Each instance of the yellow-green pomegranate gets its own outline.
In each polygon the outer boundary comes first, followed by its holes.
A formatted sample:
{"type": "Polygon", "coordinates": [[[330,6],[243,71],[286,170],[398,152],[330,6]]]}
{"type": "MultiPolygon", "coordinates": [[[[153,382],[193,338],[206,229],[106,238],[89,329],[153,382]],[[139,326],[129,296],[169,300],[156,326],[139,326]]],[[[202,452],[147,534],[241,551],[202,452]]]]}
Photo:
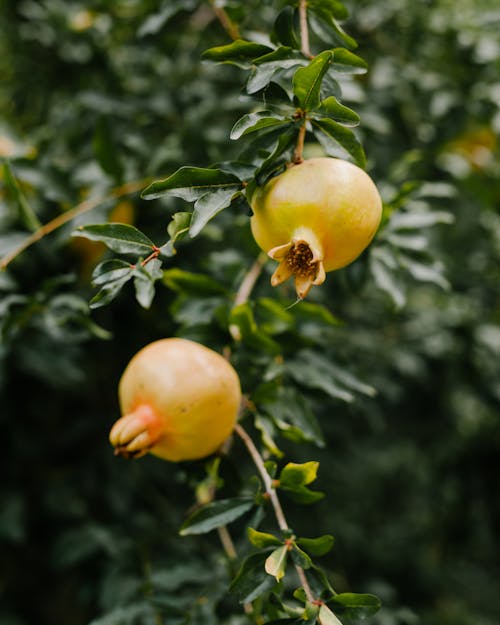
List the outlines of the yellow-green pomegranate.
{"type": "Polygon", "coordinates": [[[193,460],[208,456],[217,450],[233,430],[240,406],[241,394],[239,378],[232,366],[218,353],[193,341],[177,338],[168,338],[148,344],[134,356],[126,368],[119,383],[119,398],[122,417],[113,426],[109,437],[117,455],[128,457],[139,457],[148,452],[169,461],[193,460]]]}
{"type": "Polygon", "coordinates": [[[376,186],[366,172],[350,162],[333,158],[324,157],[307,160],[292,166],[283,173],[273,178],[252,195],[251,204],[254,213],[251,219],[251,228],[257,244],[272,258],[280,262],[270,282],[275,286],[294,276],[297,295],[301,299],[305,297],[313,285],[324,283],[325,273],[345,266],[352,262],[370,243],[380,223],[382,212],[382,202],[376,186]]]}

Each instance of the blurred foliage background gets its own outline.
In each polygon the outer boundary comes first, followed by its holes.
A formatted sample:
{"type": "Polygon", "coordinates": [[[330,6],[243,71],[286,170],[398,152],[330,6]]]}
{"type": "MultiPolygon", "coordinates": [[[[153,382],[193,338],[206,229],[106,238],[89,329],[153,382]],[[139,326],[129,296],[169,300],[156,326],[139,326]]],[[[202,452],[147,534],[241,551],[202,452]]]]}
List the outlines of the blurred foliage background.
{"type": "MultiPolygon", "coordinates": [[[[498,579],[500,504],[498,477],[500,442],[500,170],[498,136],[500,129],[500,11],[495,0],[364,0],[353,3],[346,28],[361,44],[357,52],[369,62],[369,73],[342,81],[344,100],[361,114],[360,135],[368,157],[368,167],[392,213],[435,215],[421,233],[397,232],[397,219],[381,230],[369,254],[333,276],[310,296],[314,311],[301,304],[284,311],[293,301],[292,291],[267,286],[271,267],[256,287],[258,322],[278,341],[284,340],[297,372],[310,367],[320,381],[306,389],[326,441],[325,448],[279,440],[291,460],[320,459],[319,486],[328,497],[308,510],[289,504],[291,523],[306,535],[334,532],[337,546],[324,561],[339,589],[378,593],[385,606],[371,621],[376,625],[497,625],[500,614],[498,579]],[[376,396],[331,397],[321,362],[300,361],[299,349],[322,346],[331,363],[376,389],[376,396]]],[[[220,214],[195,241],[183,241],[168,267],[209,275],[224,288],[164,280],[150,309],[140,308],[128,287],[109,307],[89,313],[91,270],[106,252],[100,245],[69,236],[76,225],[109,219],[136,224],[155,241],[164,242],[171,212],[184,209],[180,200],[141,201],[136,194],[108,201],[29,248],[0,273],[0,416],[2,431],[0,506],[0,625],[80,625],[245,623],[236,599],[226,593],[229,573],[215,536],[179,538],[178,528],[195,499],[194,490],[205,475],[204,462],[175,466],[150,457],[132,463],[113,457],[106,434],[118,414],[116,384],[129,357],[149,341],[176,333],[219,349],[228,340],[221,313],[256,255],[245,207],[220,214]]],[[[27,0],[0,4],[0,156],[8,159],[31,210],[15,197],[4,179],[0,192],[0,257],[14,249],[35,229],[84,200],[105,197],[116,185],[165,176],[184,164],[203,166],[236,156],[236,145],[228,139],[230,127],[256,104],[242,92],[242,71],[199,61],[203,49],[229,41],[210,4],[189,0],[158,3],[148,0],[91,1],[27,0]]],[[[243,31],[264,38],[276,14],[278,2],[225,0],[226,9],[243,31]]],[[[221,463],[225,492],[235,492],[250,472],[237,442],[235,452],[221,463]]],[[[248,350],[237,355],[244,387],[254,385],[271,358],[248,350]]],[[[238,549],[247,550],[241,525],[234,530],[238,549]]]]}

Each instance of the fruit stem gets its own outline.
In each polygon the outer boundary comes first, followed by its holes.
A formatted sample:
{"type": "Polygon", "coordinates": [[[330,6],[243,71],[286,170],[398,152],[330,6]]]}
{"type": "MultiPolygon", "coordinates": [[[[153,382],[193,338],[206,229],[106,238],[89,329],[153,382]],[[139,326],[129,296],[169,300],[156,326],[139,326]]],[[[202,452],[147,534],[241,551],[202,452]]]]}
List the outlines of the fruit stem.
{"type": "Polygon", "coordinates": [[[299,19],[300,25],[301,47],[301,52],[308,58],[314,58],[310,51],[309,36],[307,20],[307,0],[299,0],[299,19]]]}
{"type": "MultiPolygon", "coordinates": [[[[273,481],[266,468],[262,457],[252,439],[240,424],[237,423],[234,430],[244,443],[263,481],[266,492],[272,505],[279,528],[283,531],[289,531],[290,529],[282,508],[277,492],[273,485],[273,481]]],[[[313,602],[315,599],[309,584],[303,568],[298,565],[294,565],[303,588],[306,594],[308,601],[313,602]]]]}
{"type": "Polygon", "coordinates": [[[307,121],[305,117],[303,123],[300,127],[298,135],[295,149],[293,154],[292,161],[295,164],[299,164],[303,162],[303,158],[302,156],[303,152],[306,133],[306,125],[307,121]]]}

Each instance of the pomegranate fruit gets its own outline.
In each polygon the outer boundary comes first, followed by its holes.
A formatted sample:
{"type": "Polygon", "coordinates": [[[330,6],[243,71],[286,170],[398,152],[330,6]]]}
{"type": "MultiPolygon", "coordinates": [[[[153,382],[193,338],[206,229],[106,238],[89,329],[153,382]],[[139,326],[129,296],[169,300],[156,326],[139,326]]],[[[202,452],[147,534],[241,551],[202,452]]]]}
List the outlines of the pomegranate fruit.
{"type": "Polygon", "coordinates": [[[308,159],[291,167],[256,190],[251,199],[253,214],[251,221],[252,233],[259,247],[280,264],[270,280],[274,287],[294,275],[297,295],[302,300],[313,286],[325,281],[325,273],[343,267],[356,259],[371,241],[379,225],[382,213],[382,202],[376,186],[366,172],[350,162],[328,157],[308,159]]]}
{"type": "Polygon", "coordinates": [[[131,359],[120,380],[118,393],[122,417],[113,425],[109,437],[117,455],[128,457],[140,457],[148,452],[169,461],[193,460],[205,457],[216,451],[232,431],[237,417],[241,398],[240,382],[235,370],[220,354],[204,346],[189,340],[177,338],[168,338],[153,342],[142,349],[131,359]]]}

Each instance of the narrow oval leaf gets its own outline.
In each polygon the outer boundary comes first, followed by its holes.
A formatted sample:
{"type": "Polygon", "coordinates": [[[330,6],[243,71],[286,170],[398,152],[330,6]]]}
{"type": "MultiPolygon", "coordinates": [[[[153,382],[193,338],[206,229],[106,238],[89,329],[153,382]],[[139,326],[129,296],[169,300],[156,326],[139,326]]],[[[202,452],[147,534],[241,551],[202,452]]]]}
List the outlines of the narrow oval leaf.
{"type": "Polygon", "coordinates": [[[299,464],[291,462],[286,465],[282,470],[279,478],[280,482],[280,486],[284,486],[291,487],[308,485],[316,479],[319,466],[319,462],[315,461],[311,461],[305,463],[299,464]]]}
{"type": "Polygon", "coordinates": [[[296,98],[298,106],[304,110],[310,110],[315,108],[319,105],[321,85],[324,76],[333,60],[333,51],[326,50],[315,57],[306,67],[300,68],[295,72],[293,79],[293,92],[296,98]]]}
{"type": "Polygon", "coordinates": [[[182,536],[207,533],[218,527],[229,524],[240,517],[253,507],[254,503],[253,498],[243,497],[229,499],[216,501],[206,505],[197,510],[185,521],[181,527],[180,532],[182,536]]]}
{"type": "Polygon", "coordinates": [[[366,618],[373,615],[380,609],[381,605],[379,598],[371,594],[346,593],[336,594],[331,603],[343,608],[342,614],[346,614],[350,618],[359,619],[366,618]]]}
{"type": "Polygon", "coordinates": [[[264,567],[264,563],[267,556],[265,553],[257,553],[249,556],[244,560],[236,576],[232,582],[229,591],[237,595],[241,603],[250,603],[258,597],[272,588],[276,585],[275,579],[267,574],[264,567]]]}
{"type": "Polygon", "coordinates": [[[3,167],[3,182],[11,195],[15,203],[20,220],[28,230],[34,231],[41,227],[41,223],[26,198],[19,185],[17,180],[14,175],[8,161],[5,161],[3,167]]]}
{"type": "Polygon", "coordinates": [[[238,191],[240,187],[233,185],[227,185],[227,186],[213,190],[200,197],[195,203],[190,225],[189,230],[189,235],[193,238],[198,235],[206,224],[222,210],[231,204],[233,197],[238,191]]]}
{"type": "Polygon", "coordinates": [[[271,546],[275,546],[282,545],[284,542],[277,537],[273,535],[268,533],[260,532],[248,526],[247,533],[248,537],[251,544],[258,548],[265,548],[271,546]]]}
{"type": "Polygon", "coordinates": [[[320,608],[319,614],[319,618],[322,625],[342,625],[342,623],[328,607],[323,603],[320,608]]]}
{"type": "Polygon", "coordinates": [[[328,116],[345,125],[354,126],[358,125],[360,120],[359,116],[351,109],[341,104],[335,96],[330,96],[323,100],[320,104],[318,111],[321,115],[328,116]]]}
{"type": "Polygon", "coordinates": [[[245,115],[236,122],[231,131],[230,136],[231,139],[235,140],[246,134],[257,131],[264,128],[281,125],[289,123],[280,115],[275,114],[270,111],[261,111],[245,115]]]}
{"type": "Polygon", "coordinates": [[[327,117],[320,119],[313,119],[312,124],[317,130],[314,134],[330,155],[335,156],[339,156],[336,152],[336,145],[332,146],[330,142],[336,143],[350,155],[351,155],[358,166],[364,168],[366,164],[366,159],[364,151],[360,143],[353,132],[353,131],[327,117]]]}
{"type": "Polygon", "coordinates": [[[174,256],[177,252],[175,248],[175,243],[188,233],[190,224],[191,222],[192,214],[188,212],[176,212],[173,216],[171,221],[167,227],[167,231],[171,238],[160,248],[160,253],[164,256],[169,257],[174,256]]]}
{"type": "Polygon", "coordinates": [[[252,60],[267,53],[273,49],[265,45],[249,41],[238,39],[227,45],[213,47],[207,50],[202,54],[202,58],[216,62],[233,64],[243,68],[249,67],[252,60]]]}
{"type": "Polygon", "coordinates": [[[272,552],[265,561],[265,570],[267,574],[274,577],[279,582],[285,575],[288,550],[288,546],[283,545],[272,552]]]}
{"type": "Polygon", "coordinates": [[[292,559],[294,563],[304,569],[309,569],[312,565],[311,557],[306,553],[295,544],[294,544],[292,548],[291,553],[292,559]]]}
{"type": "Polygon", "coordinates": [[[97,265],[94,270],[92,276],[92,284],[95,286],[100,286],[106,283],[121,279],[129,274],[133,270],[133,266],[129,263],[120,259],[113,259],[111,260],[105,261],[97,265]]]}
{"type": "Polygon", "coordinates": [[[317,538],[300,538],[296,540],[297,544],[304,548],[306,552],[315,556],[320,556],[324,555],[329,552],[332,548],[334,544],[335,540],[333,536],[329,535],[325,535],[317,538]]]}
{"type": "Polygon", "coordinates": [[[203,168],[184,166],[165,179],[156,181],[152,183],[142,192],[141,196],[145,199],[154,199],[169,195],[177,197],[191,202],[199,199],[208,192],[235,186],[241,186],[240,180],[234,175],[215,168],[203,168]]]}
{"type": "Polygon", "coordinates": [[[117,223],[110,223],[106,224],[98,224],[82,226],[72,233],[72,236],[80,236],[95,241],[101,241],[110,249],[115,252],[125,254],[149,255],[155,247],[154,243],[143,233],[133,226],[127,224],[117,223]]]}
{"type": "Polygon", "coordinates": [[[216,295],[225,293],[226,289],[214,279],[205,274],[190,272],[176,267],[163,271],[163,282],[166,286],[175,291],[199,295],[216,295]]]}
{"type": "Polygon", "coordinates": [[[343,3],[339,0],[308,0],[308,8],[312,10],[320,11],[321,10],[327,12],[335,18],[342,20],[348,18],[348,12],[346,8],[343,3]]]}
{"type": "Polygon", "coordinates": [[[295,12],[293,8],[287,5],[278,15],[274,24],[274,38],[284,45],[296,49],[300,49],[300,40],[297,35],[295,29],[295,12]]]}
{"type": "Polygon", "coordinates": [[[332,51],[334,52],[333,67],[336,71],[343,73],[356,74],[361,74],[366,73],[368,65],[361,57],[344,48],[336,48],[332,51]]]}

